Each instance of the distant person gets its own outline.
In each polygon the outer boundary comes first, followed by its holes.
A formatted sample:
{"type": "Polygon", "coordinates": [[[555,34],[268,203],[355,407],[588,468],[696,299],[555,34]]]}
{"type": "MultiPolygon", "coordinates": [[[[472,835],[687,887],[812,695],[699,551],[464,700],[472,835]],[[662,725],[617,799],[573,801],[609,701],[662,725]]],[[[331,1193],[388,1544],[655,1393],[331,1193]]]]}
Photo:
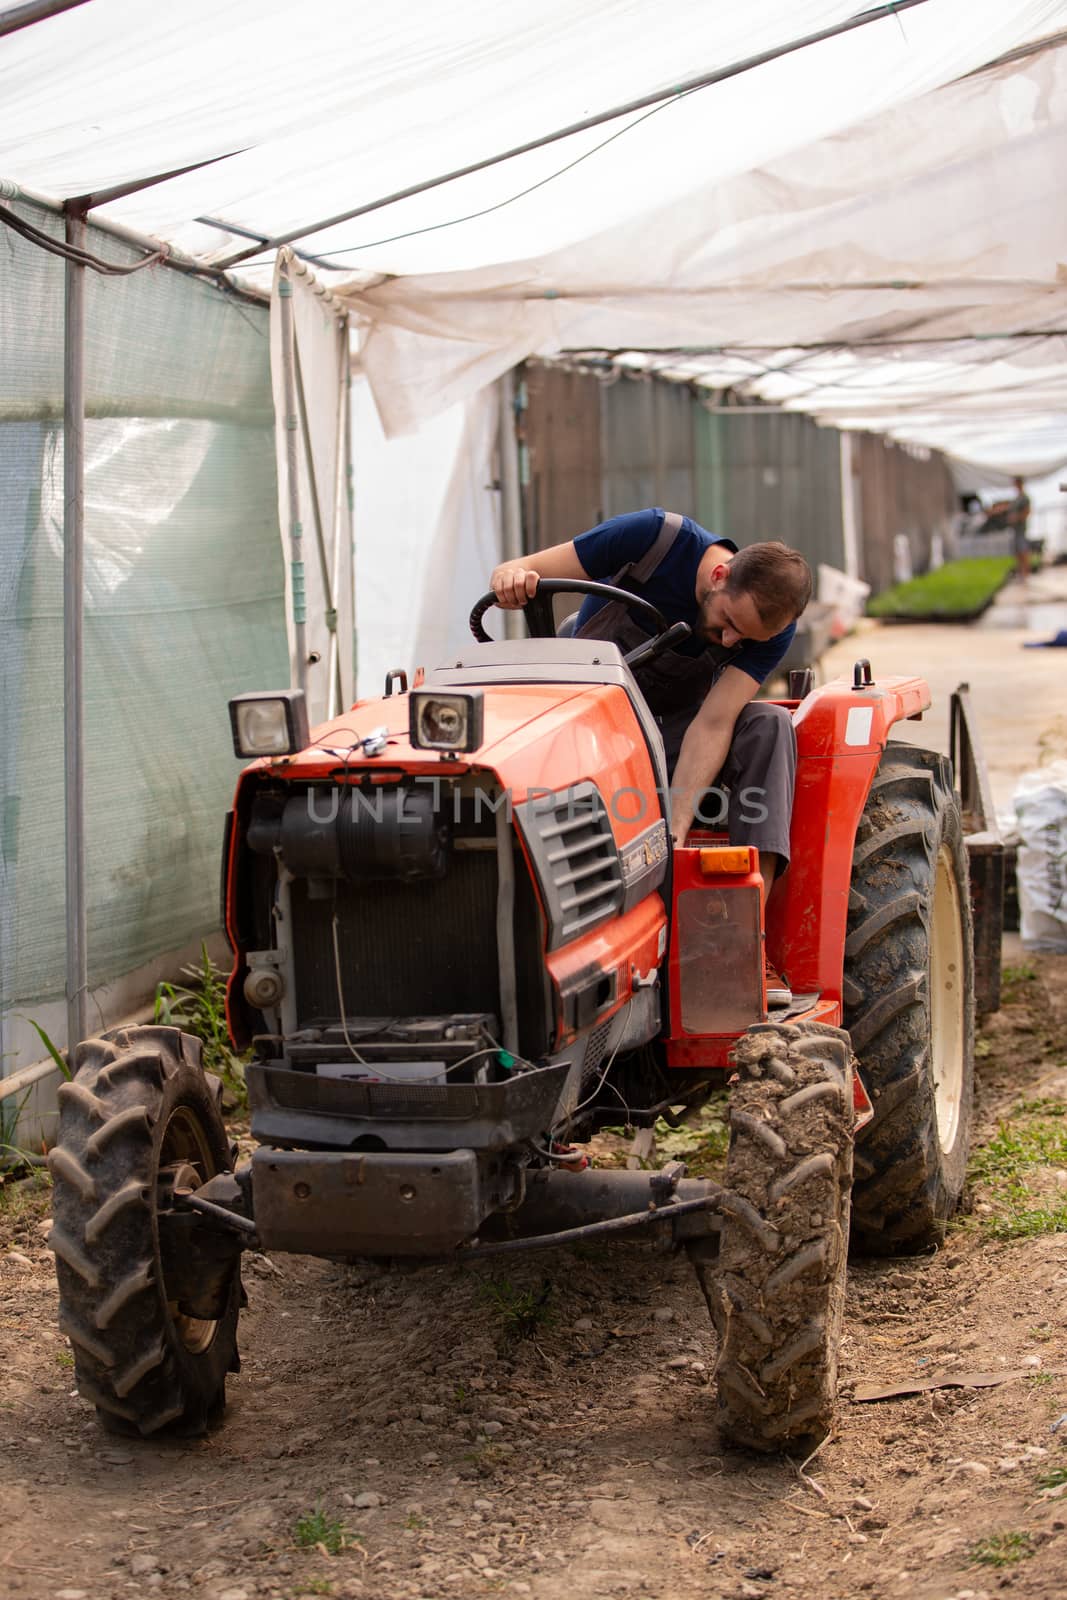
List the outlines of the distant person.
{"type": "Polygon", "coordinates": [[[1013,538],[1013,552],[1016,560],[1017,574],[1020,581],[1025,581],[1030,569],[1029,546],[1027,532],[1031,503],[1025,491],[1024,479],[1016,475],[1013,479],[1015,494],[1014,498],[996,501],[988,508],[984,522],[978,531],[982,533],[1010,530],[1013,538]]]}
{"type": "Polygon", "coordinates": [[[1031,506],[1029,498],[1025,491],[1024,478],[1015,475],[1013,482],[1016,491],[1015,496],[1008,504],[1005,513],[1005,520],[1013,535],[1013,546],[1019,580],[1025,582],[1030,570],[1030,559],[1027,532],[1031,506]]]}

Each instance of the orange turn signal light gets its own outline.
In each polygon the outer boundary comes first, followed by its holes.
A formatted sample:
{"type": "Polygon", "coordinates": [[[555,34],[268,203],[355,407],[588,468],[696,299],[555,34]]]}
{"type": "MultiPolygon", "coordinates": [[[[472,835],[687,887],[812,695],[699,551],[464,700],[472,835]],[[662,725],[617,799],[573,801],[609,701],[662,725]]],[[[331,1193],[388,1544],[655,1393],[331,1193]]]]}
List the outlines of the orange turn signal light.
{"type": "Polygon", "coordinates": [[[745,875],[755,871],[756,867],[753,858],[757,853],[750,847],[719,846],[700,849],[700,870],[703,875],[745,875]]]}

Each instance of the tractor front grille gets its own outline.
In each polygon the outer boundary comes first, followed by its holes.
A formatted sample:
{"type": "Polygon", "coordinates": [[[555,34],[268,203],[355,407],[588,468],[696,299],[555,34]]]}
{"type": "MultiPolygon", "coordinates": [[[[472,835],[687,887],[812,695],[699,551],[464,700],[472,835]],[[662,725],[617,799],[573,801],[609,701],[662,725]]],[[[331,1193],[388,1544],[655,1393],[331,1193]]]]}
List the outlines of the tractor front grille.
{"type": "Polygon", "coordinates": [[[617,849],[603,799],[594,784],[583,784],[550,797],[540,796],[515,808],[536,865],[549,920],[549,944],[552,949],[571,941],[620,911],[623,898],[623,884],[617,849]]]}

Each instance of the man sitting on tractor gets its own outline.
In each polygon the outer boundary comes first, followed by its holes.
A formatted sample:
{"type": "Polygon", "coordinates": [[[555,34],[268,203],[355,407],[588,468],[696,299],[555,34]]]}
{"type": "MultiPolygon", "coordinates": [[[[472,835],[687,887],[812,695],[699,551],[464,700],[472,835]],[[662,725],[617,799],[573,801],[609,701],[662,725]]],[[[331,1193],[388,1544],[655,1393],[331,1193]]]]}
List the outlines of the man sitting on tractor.
{"type": "MultiPolygon", "coordinates": [[[[498,606],[519,609],[536,593],[539,579],[592,579],[628,589],[657,607],[669,623],[685,622],[693,629],[691,638],[635,669],[635,677],[663,733],[671,784],[669,803],[671,832],[676,845],[683,844],[694,819],[715,825],[722,815],[704,805],[707,790],[720,781],[728,791],[727,823],[731,843],[756,846],[767,895],[787,864],[797,747],[791,717],[784,708],[753,700],[759,687],[783,659],[813,588],[810,570],[802,555],[777,541],[757,543],[739,551],[734,541],[713,535],[689,518],[653,508],[610,518],[570,541],[497,566],[490,581],[498,606]]],[[[582,604],[573,629],[575,637],[611,640],[626,653],[647,642],[648,634],[622,604],[590,596],[582,604]]],[[[787,983],[767,969],[768,1006],[779,1008],[792,1002],[787,983]]]]}

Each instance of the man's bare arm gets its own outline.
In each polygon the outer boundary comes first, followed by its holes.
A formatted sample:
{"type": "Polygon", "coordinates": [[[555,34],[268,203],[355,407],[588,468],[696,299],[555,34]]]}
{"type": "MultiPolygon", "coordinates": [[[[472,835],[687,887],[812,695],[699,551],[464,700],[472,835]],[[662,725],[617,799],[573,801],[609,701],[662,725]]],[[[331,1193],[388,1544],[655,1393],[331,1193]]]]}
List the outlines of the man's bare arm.
{"type": "Polygon", "coordinates": [[[735,667],[726,667],[707,695],[685,734],[671,785],[671,833],[676,845],[682,845],[693,822],[702,793],[714,784],[726,760],[738,716],[744,707],[754,698],[759,686],[749,673],[735,667]]]}
{"type": "Polygon", "coordinates": [[[490,581],[498,605],[505,609],[520,609],[536,592],[539,579],[588,579],[589,575],[579,561],[573,542],[567,542],[499,565],[493,572],[490,581]]]}

